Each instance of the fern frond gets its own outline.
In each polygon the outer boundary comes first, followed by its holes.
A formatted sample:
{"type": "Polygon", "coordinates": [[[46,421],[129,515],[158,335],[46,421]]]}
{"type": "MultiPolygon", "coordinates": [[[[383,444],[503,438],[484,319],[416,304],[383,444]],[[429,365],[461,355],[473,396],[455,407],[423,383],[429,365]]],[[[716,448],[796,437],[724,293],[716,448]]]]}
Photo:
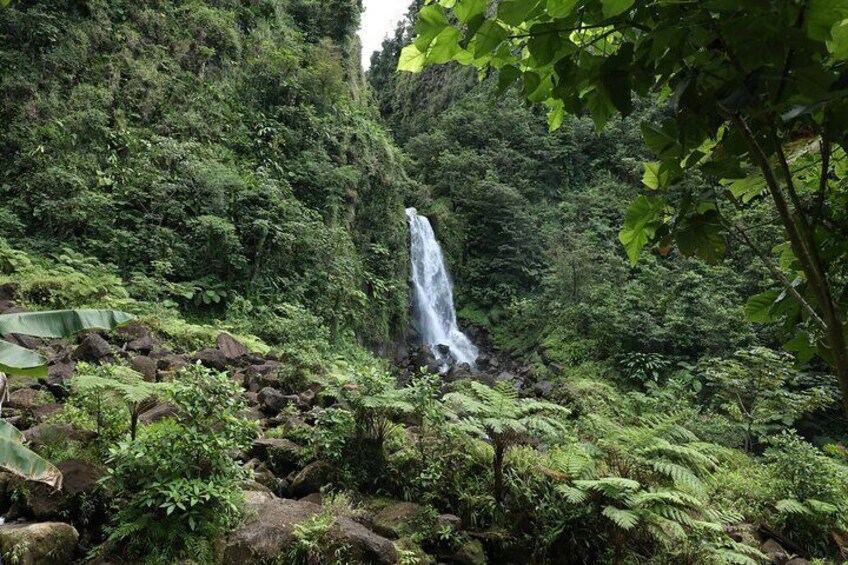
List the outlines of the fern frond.
{"type": "Polygon", "coordinates": [[[605,506],[602,512],[603,515],[608,518],[619,527],[628,531],[634,528],[639,522],[639,515],[632,511],[621,509],[611,506],[605,506]]]}

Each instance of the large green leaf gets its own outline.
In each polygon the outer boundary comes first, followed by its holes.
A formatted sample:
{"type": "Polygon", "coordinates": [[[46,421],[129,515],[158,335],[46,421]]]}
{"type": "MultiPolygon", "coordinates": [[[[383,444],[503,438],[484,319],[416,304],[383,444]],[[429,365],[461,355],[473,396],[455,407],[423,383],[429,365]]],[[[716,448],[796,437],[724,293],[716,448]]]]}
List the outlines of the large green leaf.
{"type": "Polygon", "coordinates": [[[485,11],[489,0],[460,0],[454,9],[454,11],[458,19],[463,23],[467,23],[474,18],[481,15],[485,15],[485,11]]]}
{"type": "Polygon", "coordinates": [[[498,18],[505,23],[516,26],[525,21],[531,12],[537,8],[539,4],[539,0],[509,0],[498,4],[497,11],[498,18]]]}
{"type": "Polygon", "coordinates": [[[554,18],[565,18],[571,14],[579,0],[547,0],[547,11],[550,16],[554,18]]]}
{"type": "Polygon", "coordinates": [[[424,68],[426,60],[426,53],[422,52],[415,44],[410,44],[402,49],[398,64],[398,70],[415,73],[420,73],[424,68]]]}
{"type": "Polygon", "coordinates": [[[95,329],[110,330],[135,318],[131,314],[112,310],[59,310],[53,311],[8,314],[0,315],[0,334],[15,333],[46,338],[57,338],[66,337],[85,330],[95,329]]]}
{"type": "Polygon", "coordinates": [[[480,27],[474,37],[473,44],[473,52],[474,56],[479,58],[488,54],[495,50],[507,37],[508,33],[506,29],[498,23],[492,20],[486,20],[480,27]]]}
{"type": "Polygon", "coordinates": [[[62,478],[61,472],[48,461],[27,448],[22,444],[23,436],[16,428],[7,422],[0,420],[0,467],[27,480],[44,483],[56,489],[61,488],[62,478]]]}
{"type": "Polygon", "coordinates": [[[42,378],[47,376],[47,360],[37,353],[28,349],[0,340],[0,372],[18,375],[42,378]]]}
{"type": "Polygon", "coordinates": [[[824,41],[831,39],[833,27],[842,21],[848,18],[848,0],[810,0],[805,18],[807,33],[810,38],[815,40],[824,41]]]}
{"type": "Polygon", "coordinates": [[[643,195],[637,198],[627,213],[624,226],[619,235],[619,240],[624,246],[631,263],[635,266],[644,248],[655,234],[661,220],[660,216],[666,204],[665,199],[650,197],[643,195]]]}
{"type": "Polygon", "coordinates": [[[771,321],[771,310],[781,293],[776,290],[770,290],[763,293],[750,297],[744,307],[744,310],[747,320],[754,323],[767,323],[771,321]]]}
{"type": "Polygon", "coordinates": [[[423,7],[419,13],[416,25],[416,30],[419,35],[414,44],[418,47],[419,51],[424,52],[429,47],[432,42],[449,24],[442,7],[436,4],[423,7]]]}
{"type": "Polygon", "coordinates": [[[608,18],[619,15],[630,9],[636,1],[634,0],[602,0],[603,10],[604,16],[608,18]]]}

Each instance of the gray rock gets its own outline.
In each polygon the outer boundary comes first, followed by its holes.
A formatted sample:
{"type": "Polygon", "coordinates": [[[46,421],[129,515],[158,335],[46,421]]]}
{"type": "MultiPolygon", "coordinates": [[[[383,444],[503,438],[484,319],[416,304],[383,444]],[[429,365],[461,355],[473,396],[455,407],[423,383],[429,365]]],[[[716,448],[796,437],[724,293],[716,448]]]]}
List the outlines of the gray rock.
{"type": "Polygon", "coordinates": [[[498,374],[494,379],[498,382],[505,382],[512,383],[517,379],[516,375],[508,371],[503,371],[498,374]]]}
{"type": "Polygon", "coordinates": [[[222,333],[217,336],[216,343],[217,349],[223,354],[226,361],[230,363],[235,362],[244,356],[249,354],[251,352],[243,344],[228,334],[226,333],[222,333]]]}
{"type": "Polygon", "coordinates": [[[20,563],[27,565],[65,565],[70,564],[79,539],[79,535],[75,528],[68,524],[56,522],[25,524],[12,524],[0,526],[0,551],[4,555],[14,552],[20,552],[20,563]]]}
{"type": "Polygon", "coordinates": [[[285,554],[291,544],[295,541],[294,532],[296,526],[321,511],[321,506],[298,501],[277,499],[271,495],[254,491],[245,492],[246,519],[239,528],[230,533],[226,540],[222,564],[257,565],[264,562],[272,562],[280,556],[285,554]]]}
{"type": "Polygon", "coordinates": [[[48,375],[45,381],[46,388],[59,398],[65,398],[68,394],[67,383],[72,379],[75,371],[76,364],[71,360],[66,362],[58,362],[48,366],[48,375]]]}
{"type": "Polygon", "coordinates": [[[28,349],[36,349],[43,346],[43,341],[37,337],[20,334],[16,334],[12,333],[4,336],[4,340],[28,349]]]}
{"type": "Polygon", "coordinates": [[[35,420],[42,421],[60,412],[64,409],[64,405],[60,403],[52,403],[37,407],[32,410],[32,415],[35,420]]]}
{"type": "Polygon", "coordinates": [[[193,357],[193,361],[198,361],[206,367],[220,371],[224,371],[226,368],[226,364],[227,360],[223,352],[217,349],[205,349],[196,353],[193,357]]]}
{"type": "Polygon", "coordinates": [[[255,392],[265,387],[278,385],[280,381],[277,373],[282,364],[277,361],[269,360],[259,364],[255,364],[246,368],[244,372],[244,386],[250,390],[255,392]]]}
{"type": "Polygon", "coordinates": [[[38,447],[50,443],[65,441],[78,441],[83,443],[87,443],[91,441],[96,437],[96,433],[91,431],[79,429],[69,424],[53,424],[46,423],[39,424],[25,431],[24,436],[30,447],[38,447]]]}
{"type": "Polygon", "coordinates": [[[250,455],[262,461],[268,462],[279,475],[284,475],[299,467],[300,457],[303,451],[302,447],[287,439],[283,438],[259,438],[253,442],[251,449],[250,455]]]}
{"type": "Polygon", "coordinates": [[[46,485],[35,483],[30,487],[27,497],[27,504],[33,515],[40,520],[60,517],[69,510],[72,499],[80,494],[93,492],[98,486],[98,482],[105,474],[104,470],[100,467],[84,460],[71,459],[57,463],[57,468],[62,472],[63,478],[62,490],[56,491],[46,485]]]}
{"type": "Polygon", "coordinates": [[[486,565],[487,561],[485,553],[482,544],[479,540],[472,540],[465,543],[451,556],[451,560],[456,563],[462,565],[486,565]]]}
{"type": "MultiPolygon", "coordinates": [[[[261,410],[267,414],[274,415],[278,413],[286,406],[291,403],[292,399],[283,394],[279,391],[271,387],[265,387],[258,392],[257,399],[259,402],[261,410]]],[[[296,402],[297,397],[294,397],[296,402]]]]}
{"type": "Polygon", "coordinates": [[[157,359],[157,368],[159,372],[168,375],[172,374],[188,366],[189,363],[185,357],[164,351],[157,359]]]}
{"type": "Polygon", "coordinates": [[[139,421],[144,424],[151,424],[176,415],[177,413],[177,408],[175,405],[168,403],[158,403],[152,408],[141,414],[139,418],[139,421]]]}
{"type": "Polygon", "coordinates": [[[790,556],[778,542],[772,539],[768,539],[761,547],[761,551],[766,554],[766,555],[773,564],[778,565],[785,565],[788,563],[790,556]]]}
{"type": "Polygon", "coordinates": [[[323,486],[332,483],[336,476],[337,472],[334,466],[328,462],[324,461],[315,461],[306,466],[294,476],[290,489],[291,494],[296,497],[302,497],[315,492],[319,492],[323,486]]]}
{"type": "Polygon", "coordinates": [[[443,514],[438,517],[436,523],[436,532],[446,529],[451,529],[457,531],[461,528],[461,520],[458,516],[451,514],[443,514]]]}
{"type": "Polygon", "coordinates": [[[77,348],[73,352],[71,356],[73,360],[80,361],[97,362],[102,360],[111,355],[112,351],[110,346],[106,340],[97,333],[90,333],[85,337],[77,348]]]}
{"type": "Polygon", "coordinates": [[[7,282],[0,286],[0,301],[7,302],[11,302],[15,300],[18,295],[19,283],[15,282],[7,282]]]}
{"type": "Polygon", "coordinates": [[[132,357],[130,364],[132,369],[143,375],[145,381],[152,382],[156,382],[158,371],[158,361],[145,355],[140,355],[142,356],[132,357]]]}
{"type": "Polygon", "coordinates": [[[555,388],[553,384],[549,382],[545,381],[541,381],[534,384],[533,388],[533,392],[538,396],[544,398],[550,398],[555,388]]]}
{"type": "Polygon", "coordinates": [[[28,412],[31,412],[35,409],[48,403],[44,398],[44,394],[34,389],[26,388],[12,391],[9,395],[6,406],[28,412]]]}
{"type": "MultiPolygon", "coordinates": [[[[223,563],[237,563],[241,565],[255,565],[277,561],[295,540],[294,533],[296,526],[322,511],[322,507],[312,502],[274,498],[266,493],[246,492],[247,518],[242,525],[230,534],[224,542],[223,563]]],[[[397,550],[392,542],[378,535],[350,519],[343,517],[334,517],[328,533],[332,541],[349,548],[351,563],[370,563],[378,565],[395,565],[398,558],[397,550]]]]}
{"type": "Polygon", "coordinates": [[[398,538],[411,535],[421,528],[426,515],[423,506],[410,502],[392,502],[374,515],[372,520],[375,531],[384,536],[392,538],[398,538]]]}
{"type": "Polygon", "coordinates": [[[137,320],[133,320],[123,325],[116,329],[116,333],[120,335],[125,336],[130,339],[136,339],[149,336],[151,332],[149,327],[143,323],[137,320]]]}
{"type": "Polygon", "coordinates": [[[413,367],[416,371],[425,366],[430,374],[436,374],[440,372],[440,364],[430,348],[426,346],[420,346],[411,357],[411,360],[413,367]]]}
{"type": "Polygon", "coordinates": [[[125,350],[146,355],[150,353],[158,344],[150,335],[145,335],[132,340],[125,345],[125,350]]]}

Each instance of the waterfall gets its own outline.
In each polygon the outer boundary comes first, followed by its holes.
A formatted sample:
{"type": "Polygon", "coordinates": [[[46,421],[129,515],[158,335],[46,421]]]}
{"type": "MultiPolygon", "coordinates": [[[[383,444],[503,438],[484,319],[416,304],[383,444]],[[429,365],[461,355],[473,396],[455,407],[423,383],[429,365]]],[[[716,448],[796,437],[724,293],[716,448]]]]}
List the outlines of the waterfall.
{"type": "Polygon", "coordinates": [[[473,369],[478,353],[477,348],[466,335],[461,332],[457,324],[456,313],[453,300],[452,284],[445,265],[441,249],[428,219],[418,214],[416,208],[408,208],[406,213],[410,226],[411,279],[413,290],[413,320],[424,344],[430,347],[445,371],[452,361],[469,364],[473,369]],[[439,345],[445,345],[450,348],[449,353],[440,351],[439,345]]]}

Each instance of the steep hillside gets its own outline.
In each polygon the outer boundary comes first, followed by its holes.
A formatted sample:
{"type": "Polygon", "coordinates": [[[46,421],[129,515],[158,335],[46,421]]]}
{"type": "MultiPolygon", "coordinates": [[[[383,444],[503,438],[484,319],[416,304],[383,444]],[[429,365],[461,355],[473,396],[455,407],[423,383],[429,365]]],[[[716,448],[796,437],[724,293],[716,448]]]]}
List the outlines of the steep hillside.
{"type": "Polygon", "coordinates": [[[0,94],[2,195],[0,234],[10,242],[36,252],[53,253],[67,247],[113,265],[139,289],[157,289],[147,299],[173,300],[195,314],[221,316],[249,300],[255,307],[289,305],[317,315],[335,339],[356,337],[374,345],[391,339],[404,324],[406,296],[406,250],[402,195],[408,185],[398,152],[377,124],[362,79],[355,36],[360,10],[359,1],[263,0],[252,1],[108,2],[84,1],[21,3],[0,11],[0,94]]]}

